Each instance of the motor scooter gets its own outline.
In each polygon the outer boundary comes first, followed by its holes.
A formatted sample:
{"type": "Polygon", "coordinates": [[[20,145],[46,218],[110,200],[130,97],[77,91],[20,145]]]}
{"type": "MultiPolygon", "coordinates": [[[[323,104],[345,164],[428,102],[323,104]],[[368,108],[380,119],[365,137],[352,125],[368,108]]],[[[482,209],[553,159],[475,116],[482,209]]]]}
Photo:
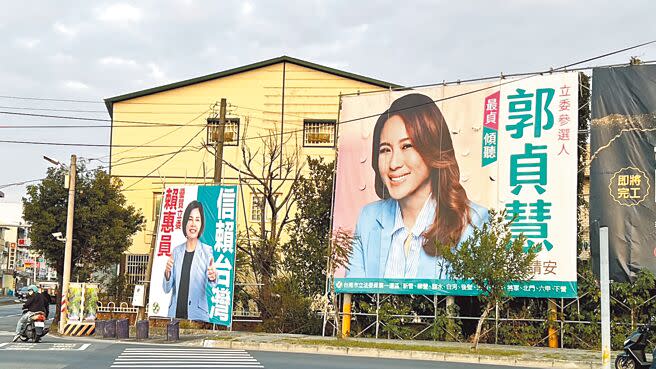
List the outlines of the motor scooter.
{"type": "Polygon", "coordinates": [[[46,318],[44,312],[38,311],[40,312],[31,312],[26,322],[23,326],[19,338],[21,341],[26,342],[31,339],[34,343],[38,343],[44,335],[45,336],[49,331],[49,327],[45,327],[45,322],[46,318]]]}
{"type": "Polygon", "coordinates": [[[648,336],[655,327],[651,325],[643,325],[645,326],[640,326],[633,332],[629,336],[623,343],[623,353],[617,356],[615,363],[615,369],[648,369],[652,365],[652,361],[647,361],[645,351],[647,345],[648,336]]]}

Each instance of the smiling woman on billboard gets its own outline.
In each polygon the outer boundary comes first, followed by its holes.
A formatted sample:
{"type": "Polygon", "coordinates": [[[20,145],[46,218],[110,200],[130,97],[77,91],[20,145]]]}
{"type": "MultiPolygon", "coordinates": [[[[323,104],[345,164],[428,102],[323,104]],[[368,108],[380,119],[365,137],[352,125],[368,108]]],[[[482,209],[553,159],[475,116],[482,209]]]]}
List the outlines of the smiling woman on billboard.
{"type": "Polygon", "coordinates": [[[182,230],[187,241],[174,248],[167,262],[164,274],[163,288],[166,293],[172,292],[169,309],[168,316],[183,319],[209,321],[208,304],[206,293],[206,286],[208,282],[214,282],[216,278],[216,270],[212,268],[213,256],[211,247],[203,243],[199,239],[205,227],[205,217],[202,203],[194,200],[186,207],[183,217],[182,230]]]}
{"type": "Polygon", "coordinates": [[[480,227],[488,218],[488,210],[468,200],[465,190],[459,182],[460,173],[453,145],[446,122],[441,112],[432,99],[422,94],[412,93],[395,100],[388,110],[379,116],[373,132],[372,167],[375,173],[375,191],[380,199],[363,207],[357,222],[352,253],[346,278],[447,278],[449,269],[440,255],[436,243],[455,246],[473,234],[473,227],[480,227]]]}

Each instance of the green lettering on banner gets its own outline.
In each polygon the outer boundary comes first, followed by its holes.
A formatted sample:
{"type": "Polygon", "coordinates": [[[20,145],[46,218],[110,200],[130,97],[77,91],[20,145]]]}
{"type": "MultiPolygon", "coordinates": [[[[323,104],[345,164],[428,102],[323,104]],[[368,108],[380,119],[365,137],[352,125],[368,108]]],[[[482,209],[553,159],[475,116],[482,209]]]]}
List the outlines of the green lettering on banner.
{"type": "Polygon", "coordinates": [[[482,159],[482,165],[483,167],[493,163],[497,161],[497,131],[487,127],[483,127],[483,132],[482,159]]]}
{"type": "Polygon", "coordinates": [[[204,232],[202,241],[213,247],[213,267],[216,272],[216,279],[214,283],[207,284],[206,293],[208,304],[209,322],[230,327],[232,320],[235,267],[235,258],[237,199],[237,186],[198,186],[198,200],[204,204],[207,216],[206,221],[206,230],[211,230],[214,224],[216,232],[204,232]]]}

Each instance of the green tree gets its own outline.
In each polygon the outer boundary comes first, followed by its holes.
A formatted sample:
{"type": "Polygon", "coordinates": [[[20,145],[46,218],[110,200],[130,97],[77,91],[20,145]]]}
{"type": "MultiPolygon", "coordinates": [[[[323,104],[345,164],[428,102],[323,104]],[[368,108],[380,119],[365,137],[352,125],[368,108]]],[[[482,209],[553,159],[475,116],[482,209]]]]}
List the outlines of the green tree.
{"type": "Polygon", "coordinates": [[[312,296],[325,293],[327,254],[331,221],[330,217],[332,198],[334,166],[333,162],[325,163],[322,158],[316,159],[308,158],[308,162],[310,174],[308,178],[303,178],[297,185],[298,193],[296,217],[288,228],[290,239],[285,246],[286,254],[283,264],[284,270],[288,272],[303,295],[312,296]]]}
{"type": "Polygon", "coordinates": [[[490,210],[490,221],[479,228],[475,229],[473,235],[457,248],[452,248],[445,245],[438,245],[442,251],[445,259],[452,265],[452,277],[472,281],[482,293],[479,297],[485,305],[477,326],[476,332],[473,339],[473,349],[477,349],[482,327],[485,320],[497,303],[501,302],[508,297],[505,286],[510,282],[518,282],[527,281],[532,275],[532,263],[540,246],[536,244],[528,248],[527,252],[524,251],[526,239],[523,235],[513,239],[510,227],[513,220],[506,220],[506,211],[498,212],[490,210]]]}
{"type": "MultiPolygon", "coordinates": [[[[100,170],[88,171],[82,163],[78,168],[75,198],[74,223],[72,249],[72,268],[71,279],[87,280],[94,271],[106,268],[119,262],[121,254],[130,246],[132,236],[143,227],[144,220],[143,215],[132,206],[126,206],[126,200],[121,191],[121,181],[100,170]]],[[[49,168],[46,177],[39,184],[28,186],[27,197],[23,198],[24,212],[24,219],[31,224],[30,234],[34,249],[43,255],[56,269],[61,282],[63,275],[64,249],[62,242],[55,239],[51,234],[57,232],[65,234],[67,213],[68,190],[64,188],[65,168],[49,168]]]]}

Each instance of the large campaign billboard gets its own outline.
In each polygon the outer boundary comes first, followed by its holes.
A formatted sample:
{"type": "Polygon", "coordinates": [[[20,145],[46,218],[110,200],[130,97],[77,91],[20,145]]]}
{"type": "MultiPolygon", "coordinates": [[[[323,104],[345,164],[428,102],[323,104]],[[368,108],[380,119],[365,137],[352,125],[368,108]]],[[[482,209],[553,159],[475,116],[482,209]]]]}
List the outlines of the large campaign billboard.
{"type": "Polygon", "coordinates": [[[531,244],[540,243],[542,247],[533,265],[533,279],[528,283],[510,283],[507,288],[510,295],[538,297],[575,297],[577,293],[576,274],[578,75],[573,72],[471,84],[448,85],[410,90],[343,96],[341,104],[333,229],[351,232],[355,238],[347,269],[336,272],[335,287],[338,292],[361,293],[476,295],[480,293],[472,282],[451,278],[449,264],[435,251],[435,240],[460,244],[489,218],[488,209],[506,210],[508,217],[516,217],[511,229],[514,237],[524,234],[531,244]]]}
{"type": "Polygon", "coordinates": [[[237,186],[181,186],[179,187],[167,187],[164,192],[159,221],[151,276],[148,308],[150,316],[164,317],[202,321],[228,326],[232,323],[235,262],[237,186]]]}
{"type": "Polygon", "coordinates": [[[599,265],[599,235],[596,231],[599,226],[608,227],[609,243],[610,278],[615,281],[634,281],[642,268],[656,272],[656,198],[654,194],[656,143],[656,65],[637,65],[616,68],[594,68],[591,103],[592,112],[591,131],[590,208],[591,234],[591,249],[596,273],[599,265]]]}

